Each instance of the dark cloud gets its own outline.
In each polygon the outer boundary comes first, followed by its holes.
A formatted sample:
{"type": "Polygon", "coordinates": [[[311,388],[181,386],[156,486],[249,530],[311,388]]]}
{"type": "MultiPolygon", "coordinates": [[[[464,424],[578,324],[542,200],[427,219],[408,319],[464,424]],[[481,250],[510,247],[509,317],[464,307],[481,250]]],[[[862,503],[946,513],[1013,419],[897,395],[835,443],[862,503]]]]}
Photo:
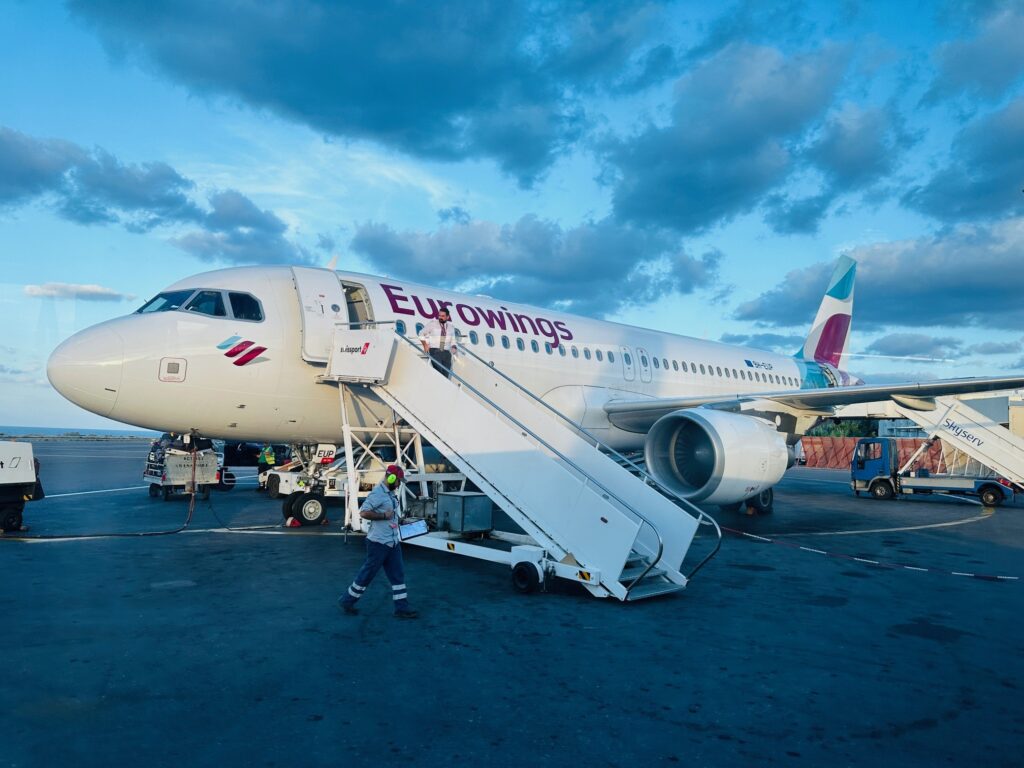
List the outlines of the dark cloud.
{"type": "Polygon", "coordinates": [[[989,356],[994,355],[1001,355],[1017,353],[1024,349],[1024,343],[1020,340],[1014,341],[997,341],[983,342],[969,346],[965,349],[965,353],[989,356]]]}
{"type": "Polygon", "coordinates": [[[719,340],[725,343],[751,347],[784,354],[792,353],[803,346],[805,340],[803,336],[792,334],[762,333],[743,334],[733,333],[724,333],[719,340]]]}
{"type": "Polygon", "coordinates": [[[298,3],[213,3],[184,0],[135,4],[128,13],[120,0],[70,0],[71,12],[95,29],[117,57],[140,59],[200,94],[225,96],[306,124],[331,135],[369,139],[419,157],[448,160],[489,158],[527,187],[582,133],[583,122],[578,103],[580,93],[615,85],[621,72],[633,68],[658,70],[658,57],[647,37],[658,28],[659,2],[627,1],[606,4],[462,1],[439,4],[383,0],[370,4],[308,0],[298,3]]]}
{"type": "Polygon", "coordinates": [[[695,233],[756,207],[767,192],[780,185],[793,169],[793,155],[787,143],[805,132],[822,114],[832,98],[846,68],[847,50],[833,44],[813,53],[786,57],[776,49],[733,43],[691,69],[677,82],[671,125],[650,127],[630,140],[609,142],[605,152],[614,177],[613,201],[615,213],[621,220],[667,227],[683,233],[695,233]]]}
{"type": "Polygon", "coordinates": [[[1024,96],[1020,96],[1000,110],[974,119],[963,128],[953,140],[949,164],[933,175],[925,184],[911,188],[903,197],[903,202],[910,207],[946,222],[992,219],[1024,210],[1024,96]]]}
{"type": "Polygon", "coordinates": [[[925,97],[926,103],[964,94],[990,99],[999,99],[1024,73],[1024,8],[1019,3],[1001,4],[981,8],[985,13],[970,38],[951,41],[940,45],[935,52],[938,72],[925,97]]]}
{"type": "Polygon", "coordinates": [[[939,337],[918,333],[901,332],[889,334],[874,340],[865,348],[868,353],[891,357],[918,357],[949,358],[959,354],[962,344],[961,340],[953,337],[939,337]]]}
{"type": "Polygon", "coordinates": [[[511,300],[597,316],[609,315],[624,306],[647,303],[671,292],[689,293],[715,284],[721,254],[714,250],[697,257],[683,252],[674,236],[619,225],[610,219],[585,223],[569,229],[532,215],[506,226],[480,221],[444,227],[433,233],[397,232],[385,224],[369,223],[359,226],[349,247],[366,258],[379,270],[397,277],[481,292],[511,300]]]}
{"type": "Polygon", "coordinates": [[[21,205],[37,199],[51,200],[58,215],[80,224],[120,224],[130,231],[143,232],[159,227],[198,226],[198,230],[174,238],[170,241],[201,259],[247,263],[312,262],[309,252],[286,239],[287,225],[271,211],[259,209],[253,201],[235,189],[209,193],[205,209],[192,199],[196,184],[165,163],[126,164],[101,148],[90,152],[68,142],[37,139],[0,126],[0,204],[21,205]]]}
{"type": "Polygon", "coordinates": [[[808,39],[812,27],[804,15],[805,3],[801,0],[743,0],[716,18],[709,24],[705,35],[699,43],[686,52],[686,60],[692,62],[714,54],[736,42],[762,42],[785,40],[808,39]]]}
{"type": "Polygon", "coordinates": [[[60,183],[69,169],[84,159],[85,153],[78,147],[68,142],[53,139],[40,140],[0,125],[0,205],[20,204],[51,190],[60,183]]]}
{"type": "Polygon", "coordinates": [[[773,230],[781,234],[810,234],[816,232],[821,221],[827,212],[834,198],[832,193],[828,192],[795,200],[781,194],[769,195],[765,201],[765,219],[773,230]]]}
{"type": "MultiPolygon", "coordinates": [[[[854,326],[862,328],[949,326],[1018,330],[1024,326],[1024,305],[1020,298],[1019,273],[1024,260],[1024,217],[987,225],[962,225],[940,235],[904,241],[885,242],[853,249],[849,254],[858,261],[854,326]]],[[[803,327],[813,319],[835,265],[832,261],[790,271],[778,285],[738,307],[735,318],[773,327],[803,327]]]]}

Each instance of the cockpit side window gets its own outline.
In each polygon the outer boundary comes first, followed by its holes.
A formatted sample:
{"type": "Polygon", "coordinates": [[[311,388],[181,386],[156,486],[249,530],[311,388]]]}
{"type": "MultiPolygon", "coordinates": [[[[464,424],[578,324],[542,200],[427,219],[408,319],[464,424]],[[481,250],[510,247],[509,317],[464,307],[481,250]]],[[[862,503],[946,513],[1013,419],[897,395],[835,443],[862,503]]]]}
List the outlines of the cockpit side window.
{"type": "Polygon", "coordinates": [[[215,317],[226,317],[227,313],[225,307],[223,295],[220,291],[204,290],[197,293],[188,303],[184,308],[187,311],[194,312],[215,317]]]}
{"type": "Polygon", "coordinates": [[[229,296],[232,312],[235,319],[256,322],[262,322],[263,318],[263,314],[261,306],[258,300],[252,295],[246,293],[230,292],[229,296]]]}
{"type": "Polygon", "coordinates": [[[173,311],[179,309],[195,292],[194,288],[185,290],[171,291],[159,294],[141,307],[136,313],[148,313],[168,311],[173,311]]]}

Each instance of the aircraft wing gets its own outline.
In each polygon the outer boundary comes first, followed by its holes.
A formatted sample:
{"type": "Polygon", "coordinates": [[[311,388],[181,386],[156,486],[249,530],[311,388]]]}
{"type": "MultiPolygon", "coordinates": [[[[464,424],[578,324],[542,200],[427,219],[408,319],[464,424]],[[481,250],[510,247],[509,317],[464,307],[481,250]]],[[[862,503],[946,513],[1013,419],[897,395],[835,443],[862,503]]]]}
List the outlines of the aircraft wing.
{"type": "Polygon", "coordinates": [[[1024,388],[1024,377],[967,378],[880,385],[843,386],[817,389],[787,390],[765,393],[669,398],[652,398],[637,400],[610,400],[603,406],[612,424],[627,431],[645,432],[661,417],[676,410],[700,407],[728,408],[755,400],[774,402],[789,409],[813,411],[827,411],[835,407],[860,403],[881,402],[897,397],[926,399],[944,395],[953,395],[1024,388]]]}

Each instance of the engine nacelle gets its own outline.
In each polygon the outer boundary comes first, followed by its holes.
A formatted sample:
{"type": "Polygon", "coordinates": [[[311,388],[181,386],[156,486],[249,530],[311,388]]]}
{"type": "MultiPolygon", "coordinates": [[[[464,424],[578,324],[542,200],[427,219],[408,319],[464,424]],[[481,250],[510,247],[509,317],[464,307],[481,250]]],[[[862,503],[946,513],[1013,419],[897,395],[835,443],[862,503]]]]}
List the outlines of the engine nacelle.
{"type": "Polygon", "coordinates": [[[710,409],[684,409],[668,414],[657,421],[648,433],[645,444],[645,456],[648,469],[654,477],[684,498],[694,502],[717,504],[729,504],[746,500],[779,482],[787,468],[789,455],[784,435],[777,431],[774,424],[761,418],[710,409]]]}

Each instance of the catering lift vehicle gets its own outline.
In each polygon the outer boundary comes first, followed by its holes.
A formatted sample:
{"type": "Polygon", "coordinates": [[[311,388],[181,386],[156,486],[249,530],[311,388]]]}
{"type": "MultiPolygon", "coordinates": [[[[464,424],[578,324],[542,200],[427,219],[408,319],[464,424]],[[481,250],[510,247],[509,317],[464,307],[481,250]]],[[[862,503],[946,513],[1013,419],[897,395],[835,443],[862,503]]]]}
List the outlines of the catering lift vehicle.
{"type": "Polygon", "coordinates": [[[912,469],[918,459],[931,444],[927,440],[903,466],[899,466],[898,447],[894,437],[878,438],[863,438],[857,444],[851,464],[851,487],[856,495],[866,492],[876,499],[886,500],[909,494],[941,494],[978,497],[985,506],[995,507],[1014,498],[1014,490],[1011,482],[988,471],[972,476],[957,474],[933,474],[925,469],[912,469]]]}
{"type": "Polygon", "coordinates": [[[219,458],[210,440],[186,434],[180,437],[168,446],[156,445],[149,451],[142,479],[148,482],[150,497],[163,497],[165,501],[177,494],[195,494],[202,499],[208,499],[212,487],[217,486],[221,480],[219,458]]]}
{"type": "Polygon", "coordinates": [[[35,466],[32,445],[26,442],[2,441],[0,445],[0,528],[5,532],[17,532],[22,528],[24,506],[27,501],[37,500],[42,497],[35,466]]]}

